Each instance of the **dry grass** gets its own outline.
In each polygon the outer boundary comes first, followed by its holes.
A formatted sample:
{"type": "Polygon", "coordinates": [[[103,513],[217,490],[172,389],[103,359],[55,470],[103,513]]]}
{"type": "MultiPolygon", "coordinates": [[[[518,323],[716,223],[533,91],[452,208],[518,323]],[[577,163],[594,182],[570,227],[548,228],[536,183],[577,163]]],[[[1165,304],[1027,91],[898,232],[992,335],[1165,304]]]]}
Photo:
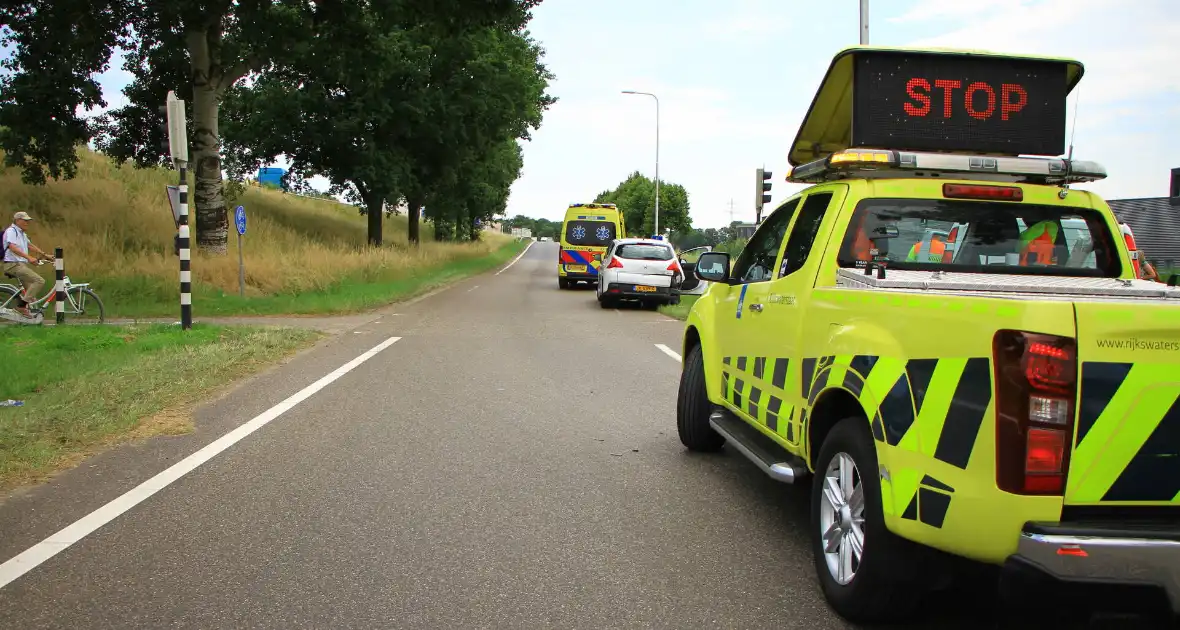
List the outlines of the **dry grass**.
{"type": "MultiPolygon", "coordinates": [[[[67,181],[52,181],[45,186],[22,185],[17,169],[0,169],[0,221],[6,224],[14,211],[27,211],[38,220],[29,231],[33,242],[46,250],[63,246],[70,279],[92,282],[110,311],[125,315],[152,314],[154,303],[171,310],[177,299],[178,261],[173,252],[174,227],[164,187],[176,183],[176,171],[117,166],[104,156],[81,149],[78,177],[67,181]]],[[[243,246],[248,298],[338,291],[342,283],[367,283],[403,280],[425,272],[486,257],[502,249],[511,240],[499,234],[488,234],[483,242],[471,244],[433,243],[429,225],[423,225],[423,243],[417,248],[407,244],[405,216],[384,218],[385,247],[375,248],[366,245],[366,220],[354,207],[328,200],[305,198],[251,186],[233,205],[244,205],[249,222],[243,246]]],[[[238,293],[237,238],[231,224],[229,255],[218,257],[194,252],[193,281],[197,301],[238,293]]],[[[48,279],[53,270],[41,268],[48,279]]]]}

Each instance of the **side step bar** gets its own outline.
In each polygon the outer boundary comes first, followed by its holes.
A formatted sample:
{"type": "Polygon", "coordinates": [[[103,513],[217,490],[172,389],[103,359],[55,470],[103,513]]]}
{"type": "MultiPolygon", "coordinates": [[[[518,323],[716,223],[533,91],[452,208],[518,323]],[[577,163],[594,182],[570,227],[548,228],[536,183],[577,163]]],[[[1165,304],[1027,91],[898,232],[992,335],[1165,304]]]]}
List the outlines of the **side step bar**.
{"type": "Polygon", "coordinates": [[[792,483],[809,475],[808,467],[802,459],[787,452],[780,446],[745,422],[726,410],[718,409],[710,415],[710,426],[734,447],[773,479],[787,483],[792,483]]]}

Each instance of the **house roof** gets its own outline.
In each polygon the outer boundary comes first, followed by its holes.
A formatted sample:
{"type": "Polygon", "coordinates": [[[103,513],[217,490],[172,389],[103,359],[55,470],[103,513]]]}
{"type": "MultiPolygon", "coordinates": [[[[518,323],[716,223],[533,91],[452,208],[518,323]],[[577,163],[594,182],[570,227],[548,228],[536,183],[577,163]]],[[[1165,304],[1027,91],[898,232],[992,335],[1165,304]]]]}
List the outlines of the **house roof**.
{"type": "Polygon", "coordinates": [[[1119,221],[1128,224],[1134,233],[1136,244],[1144,253],[1144,257],[1158,267],[1170,267],[1180,264],[1180,200],[1159,197],[1115,200],[1107,201],[1119,221]],[[1170,265],[1165,261],[1171,261],[1170,265]]]}

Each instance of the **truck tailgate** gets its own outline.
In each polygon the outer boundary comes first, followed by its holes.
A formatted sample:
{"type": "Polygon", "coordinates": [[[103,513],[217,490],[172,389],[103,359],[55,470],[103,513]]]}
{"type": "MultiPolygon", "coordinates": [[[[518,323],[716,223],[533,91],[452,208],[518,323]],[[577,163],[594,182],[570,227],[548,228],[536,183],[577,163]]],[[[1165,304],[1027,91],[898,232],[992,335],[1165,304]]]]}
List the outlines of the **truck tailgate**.
{"type": "Polygon", "coordinates": [[[1080,385],[1074,450],[1070,461],[1065,500],[1066,505],[1180,505],[1180,304],[1146,300],[1133,302],[1075,301],[1080,385]]]}

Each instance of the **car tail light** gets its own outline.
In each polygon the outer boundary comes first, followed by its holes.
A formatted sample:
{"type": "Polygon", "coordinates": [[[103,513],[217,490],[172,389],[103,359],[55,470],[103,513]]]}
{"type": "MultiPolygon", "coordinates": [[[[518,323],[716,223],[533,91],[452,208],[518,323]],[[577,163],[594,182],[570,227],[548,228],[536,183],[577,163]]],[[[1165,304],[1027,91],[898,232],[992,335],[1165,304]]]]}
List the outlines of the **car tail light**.
{"type": "Polygon", "coordinates": [[[619,257],[612,257],[607,267],[608,269],[613,268],[624,268],[619,257]]]}
{"type": "Polygon", "coordinates": [[[1001,490],[1015,494],[1061,496],[1064,492],[1073,435],[1077,387],[1077,365],[1076,342],[1073,338],[1001,329],[994,337],[993,348],[996,391],[996,483],[1001,490]]]}
{"type": "Polygon", "coordinates": [[[943,184],[943,194],[945,198],[994,200],[1007,201],[1023,201],[1023,190],[1019,187],[984,185],[943,184]]]}
{"type": "Polygon", "coordinates": [[[675,276],[679,275],[683,275],[680,267],[677,261],[673,260],[666,269],[670,272],[675,276]]]}

